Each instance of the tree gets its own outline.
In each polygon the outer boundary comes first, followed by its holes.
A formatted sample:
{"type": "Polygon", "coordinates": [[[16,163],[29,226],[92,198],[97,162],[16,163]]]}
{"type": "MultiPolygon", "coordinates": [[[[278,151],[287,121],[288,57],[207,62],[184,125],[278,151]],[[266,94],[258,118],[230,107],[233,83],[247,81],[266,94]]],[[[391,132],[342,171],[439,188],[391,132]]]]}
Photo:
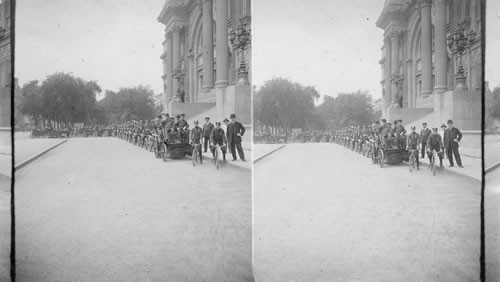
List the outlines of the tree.
{"type": "Polygon", "coordinates": [[[310,124],[313,118],[315,109],[314,105],[314,101],[319,98],[319,94],[313,86],[304,86],[298,83],[293,82],[287,79],[279,78],[275,78],[265,82],[261,89],[254,94],[254,122],[275,128],[280,128],[287,132],[292,128],[297,127],[306,128],[310,128],[310,124]]]}
{"type": "Polygon", "coordinates": [[[105,92],[105,96],[102,100],[98,102],[99,107],[105,112],[106,118],[109,122],[119,122],[133,120],[148,120],[152,119],[160,113],[159,108],[155,106],[154,99],[155,96],[152,90],[148,87],[140,85],[138,87],[128,88],[120,88],[118,92],[108,91],[105,92]]]}
{"type": "Polygon", "coordinates": [[[338,97],[325,96],[322,104],[318,106],[318,109],[325,118],[328,127],[333,128],[340,128],[350,126],[366,125],[372,122],[379,117],[380,113],[376,113],[374,109],[374,104],[370,95],[366,91],[365,93],[359,90],[353,93],[341,93],[336,96],[338,97]]]}
{"type": "Polygon", "coordinates": [[[15,104],[17,104],[21,113],[28,116],[32,117],[36,125],[42,116],[42,112],[41,103],[42,99],[39,82],[37,80],[33,80],[28,82],[24,84],[21,90],[20,96],[16,95],[15,97],[19,101],[15,104]]]}
{"type": "Polygon", "coordinates": [[[92,119],[91,114],[96,105],[96,95],[102,91],[96,81],[86,81],[82,79],[66,73],[55,73],[47,77],[40,87],[41,97],[41,115],[46,119],[54,122],[58,124],[62,123],[67,125],[76,122],[85,122],[92,123],[92,119]]]}
{"type": "Polygon", "coordinates": [[[500,120],[500,87],[496,87],[491,91],[490,91],[488,86],[486,86],[487,88],[485,92],[485,105],[486,109],[485,116],[485,127],[489,129],[489,130],[493,130],[495,126],[495,122],[499,120],[500,120]]]}

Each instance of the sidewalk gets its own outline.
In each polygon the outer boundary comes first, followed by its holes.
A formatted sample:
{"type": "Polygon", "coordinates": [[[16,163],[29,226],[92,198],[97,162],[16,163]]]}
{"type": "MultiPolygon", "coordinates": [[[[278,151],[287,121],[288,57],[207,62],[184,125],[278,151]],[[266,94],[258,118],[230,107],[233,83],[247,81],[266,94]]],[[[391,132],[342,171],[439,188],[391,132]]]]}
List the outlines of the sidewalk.
{"type": "Polygon", "coordinates": [[[42,154],[68,140],[69,139],[55,139],[49,138],[33,139],[20,139],[15,141],[15,164],[16,168],[29,162],[37,158],[42,154]]]}
{"type": "Polygon", "coordinates": [[[12,160],[10,155],[0,154],[0,178],[4,177],[11,178],[11,174],[12,170],[11,171],[12,164],[12,160]]]}
{"type": "Polygon", "coordinates": [[[256,162],[277,151],[286,146],[286,144],[255,144],[254,147],[254,162],[256,162]]]}
{"type": "MultiPolygon", "coordinates": [[[[460,148],[460,152],[463,168],[458,167],[455,160],[454,161],[455,167],[449,167],[449,162],[447,158],[443,158],[443,168],[444,172],[462,175],[472,178],[478,181],[482,181],[482,162],[481,158],[472,157],[466,153],[468,150],[462,150],[466,148],[460,148]]],[[[427,169],[430,162],[427,156],[423,159],[420,159],[420,169],[427,169]]]]}
{"type": "MultiPolygon", "coordinates": [[[[227,163],[226,164],[232,165],[240,168],[247,169],[251,170],[252,168],[252,144],[249,142],[242,142],[242,146],[244,151],[246,162],[241,161],[237,152],[236,153],[237,157],[237,161],[232,161],[232,156],[229,147],[226,154],[227,163]]],[[[208,148],[207,152],[202,154],[203,156],[204,161],[207,160],[212,161],[213,159],[212,154],[208,148]]],[[[203,151],[203,146],[202,149],[203,151]]]]}

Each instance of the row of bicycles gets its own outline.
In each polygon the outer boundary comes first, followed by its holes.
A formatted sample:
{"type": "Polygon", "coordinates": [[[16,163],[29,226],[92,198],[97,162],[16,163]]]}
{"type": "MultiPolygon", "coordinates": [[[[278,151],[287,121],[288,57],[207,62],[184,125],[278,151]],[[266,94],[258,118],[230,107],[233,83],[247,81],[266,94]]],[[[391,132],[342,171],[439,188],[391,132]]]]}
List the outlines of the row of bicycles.
{"type": "MultiPolygon", "coordinates": [[[[155,157],[164,161],[165,163],[169,159],[175,160],[184,158],[187,156],[191,156],[193,167],[202,164],[202,154],[201,143],[194,143],[190,142],[190,130],[185,130],[170,132],[164,134],[161,132],[153,132],[147,133],[143,131],[142,132],[138,132],[131,130],[118,129],[112,133],[112,136],[117,136],[123,140],[146,150],[153,153],[155,157]]],[[[226,148],[223,146],[215,145],[212,149],[214,153],[213,163],[217,170],[222,166],[222,150],[226,148]]]]}
{"type": "MultiPolygon", "coordinates": [[[[331,141],[345,147],[366,157],[371,159],[373,164],[378,164],[382,169],[386,163],[392,165],[400,163],[404,161],[408,163],[410,173],[419,168],[419,165],[417,160],[419,152],[418,149],[412,149],[408,150],[406,147],[406,136],[404,135],[384,139],[378,136],[371,138],[365,136],[361,138],[355,138],[347,136],[334,136],[331,141]]],[[[437,152],[436,150],[432,150],[431,155],[430,169],[433,175],[435,175],[438,168],[440,168],[439,161],[441,152],[437,152]]]]}

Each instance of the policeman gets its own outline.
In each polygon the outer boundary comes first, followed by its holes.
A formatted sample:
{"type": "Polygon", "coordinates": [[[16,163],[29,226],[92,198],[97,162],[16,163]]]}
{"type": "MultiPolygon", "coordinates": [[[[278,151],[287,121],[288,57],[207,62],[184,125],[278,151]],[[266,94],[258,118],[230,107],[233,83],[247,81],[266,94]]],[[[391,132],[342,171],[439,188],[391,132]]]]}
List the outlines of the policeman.
{"type": "Polygon", "coordinates": [[[188,130],[189,126],[188,122],[185,119],[185,114],[181,114],[178,123],[178,129],[180,132],[181,142],[185,142],[190,137],[186,134],[189,132],[185,132],[188,130]]]}
{"type": "Polygon", "coordinates": [[[223,161],[226,162],[226,155],[227,141],[226,136],[224,131],[221,127],[221,123],[216,121],[215,126],[215,127],[212,131],[210,137],[211,149],[214,159],[215,157],[215,145],[217,145],[221,146],[221,150],[223,155],[223,161]]]}
{"type": "Polygon", "coordinates": [[[207,152],[208,143],[210,143],[210,137],[211,133],[214,128],[214,125],[210,122],[210,118],[209,117],[205,117],[205,124],[203,125],[203,129],[204,147],[204,152],[207,152]]]}
{"type": "Polygon", "coordinates": [[[399,148],[404,148],[406,142],[405,138],[406,140],[405,133],[406,135],[406,130],[404,127],[401,119],[400,118],[397,122],[397,125],[395,131],[396,136],[399,148]]]}
{"type": "Polygon", "coordinates": [[[428,127],[427,129],[427,123],[425,122],[421,124],[423,127],[420,134],[421,152],[421,157],[424,158],[424,154],[428,138],[431,133],[431,131],[428,127]]]}
{"type": "Polygon", "coordinates": [[[430,163],[432,160],[432,151],[435,150],[438,154],[440,162],[440,166],[442,169],[443,165],[442,161],[443,159],[443,153],[442,149],[444,149],[443,140],[442,142],[441,135],[438,134],[438,129],[433,127],[431,135],[428,137],[427,144],[427,152],[430,163]]]}
{"type": "Polygon", "coordinates": [[[200,160],[200,165],[202,162],[202,152],[201,145],[202,131],[203,131],[201,127],[198,126],[198,121],[194,121],[194,127],[191,131],[191,136],[190,138],[191,142],[189,142],[193,145],[198,145],[198,149],[200,160]]]}
{"type": "Polygon", "coordinates": [[[406,142],[406,149],[410,151],[417,151],[415,155],[416,159],[417,167],[418,170],[419,168],[419,151],[418,153],[419,147],[419,140],[420,140],[418,132],[417,134],[415,126],[411,126],[411,132],[408,136],[406,142]]]}

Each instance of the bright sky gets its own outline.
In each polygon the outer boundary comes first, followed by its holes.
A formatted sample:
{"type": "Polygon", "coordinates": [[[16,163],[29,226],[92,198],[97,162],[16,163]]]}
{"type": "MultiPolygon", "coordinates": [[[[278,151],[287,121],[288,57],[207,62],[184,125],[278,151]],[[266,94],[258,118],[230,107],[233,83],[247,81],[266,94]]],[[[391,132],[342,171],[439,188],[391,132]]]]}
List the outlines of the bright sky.
{"type": "Polygon", "coordinates": [[[379,82],[382,76],[379,61],[381,57],[381,49],[383,42],[383,30],[376,27],[375,22],[382,11],[384,0],[357,0],[343,1],[321,0],[261,0],[253,2],[253,28],[252,33],[253,63],[253,83],[258,87],[262,86],[265,81],[274,77],[286,77],[301,84],[315,86],[321,95],[335,95],[339,92],[353,92],[359,89],[368,91],[376,99],[381,97],[381,87],[379,82]]]}
{"type": "Polygon", "coordinates": [[[94,0],[25,0],[16,2],[16,64],[15,74],[21,86],[26,82],[32,80],[43,80],[46,76],[55,72],[70,72],[77,76],[87,80],[97,80],[102,89],[116,90],[120,87],[129,87],[141,84],[150,86],[156,94],[162,93],[162,63],[160,57],[163,50],[162,46],[164,26],[156,20],[164,4],[164,0],[108,0],[104,1],[94,0]]]}
{"type": "Polygon", "coordinates": [[[487,0],[486,17],[486,37],[485,80],[489,81],[490,88],[492,89],[496,86],[500,86],[500,53],[497,51],[500,50],[500,0],[487,0]]]}

